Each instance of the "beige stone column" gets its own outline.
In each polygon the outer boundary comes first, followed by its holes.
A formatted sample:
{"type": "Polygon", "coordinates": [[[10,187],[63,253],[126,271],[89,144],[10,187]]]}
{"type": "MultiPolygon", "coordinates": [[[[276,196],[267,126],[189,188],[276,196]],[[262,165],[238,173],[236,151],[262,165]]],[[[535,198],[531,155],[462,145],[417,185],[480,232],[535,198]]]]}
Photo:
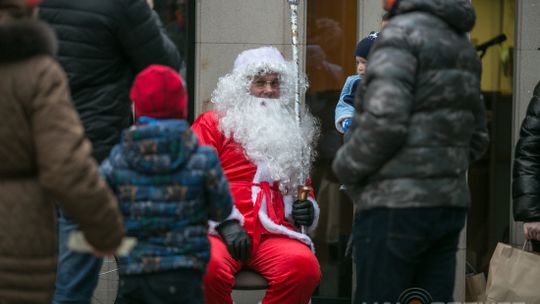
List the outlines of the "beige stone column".
{"type": "MultiPolygon", "coordinates": [[[[288,59],[292,59],[290,26],[289,17],[289,6],[287,0],[198,0],[196,10],[196,52],[195,75],[195,118],[204,111],[211,108],[209,102],[212,92],[215,88],[219,77],[231,71],[234,60],[241,51],[251,48],[268,45],[275,46],[283,52],[288,59]]],[[[300,57],[303,65],[305,54],[305,40],[306,0],[301,0],[299,9],[300,51],[300,57]]]]}

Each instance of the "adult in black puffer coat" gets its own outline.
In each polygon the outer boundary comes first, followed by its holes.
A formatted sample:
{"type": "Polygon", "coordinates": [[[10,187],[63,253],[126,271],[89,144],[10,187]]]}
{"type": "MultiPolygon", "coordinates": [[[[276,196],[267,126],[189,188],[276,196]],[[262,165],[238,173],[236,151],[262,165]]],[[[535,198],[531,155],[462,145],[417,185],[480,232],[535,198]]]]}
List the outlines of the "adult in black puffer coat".
{"type": "MultiPolygon", "coordinates": [[[[67,73],[74,103],[83,123],[86,134],[93,146],[93,156],[99,162],[106,158],[113,146],[119,142],[121,131],[131,124],[129,91],[136,74],[151,64],[160,64],[168,66],[176,70],[180,69],[181,59],[175,46],[166,36],[159,23],[158,16],[150,8],[146,0],[44,0],[40,6],[40,17],[52,25],[59,37],[59,48],[58,59],[67,73]]],[[[69,251],[66,247],[68,234],[79,228],[60,210],[59,225],[59,259],[54,299],[53,303],[88,304],[96,286],[102,260],[89,255],[69,251]]]]}
{"type": "Polygon", "coordinates": [[[357,280],[356,303],[390,302],[395,303],[402,292],[410,287],[419,287],[428,291],[436,302],[452,302],[456,262],[455,258],[460,230],[463,228],[470,199],[466,175],[470,163],[484,155],[488,142],[484,108],[480,93],[481,64],[467,36],[475,24],[475,14],[468,0],[383,0],[386,9],[390,10],[392,18],[371,50],[366,73],[357,93],[356,112],[348,135],[333,164],[334,172],[345,185],[356,206],[354,239],[357,280]]]}
{"type": "Polygon", "coordinates": [[[539,182],[540,170],[540,83],[539,81],[534,90],[533,96],[528,107],[526,116],[521,126],[520,135],[515,152],[515,158],[513,168],[513,183],[512,185],[514,220],[524,222],[524,234],[526,239],[531,239],[534,251],[540,252],[540,186],[539,182]]]}
{"type": "Polygon", "coordinates": [[[98,0],[84,1],[62,0],[44,0],[40,7],[40,17],[52,25],[56,32],[60,42],[58,58],[62,66],[67,72],[75,106],[81,117],[87,136],[93,144],[93,156],[100,162],[108,156],[111,148],[120,141],[120,132],[131,124],[129,92],[135,75],[151,64],[160,64],[168,66],[176,70],[180,69],[181,59],[176,47],[166,36],[164,31],[160,27],[157,14],[151,10],[145,0],[98,0]]]}

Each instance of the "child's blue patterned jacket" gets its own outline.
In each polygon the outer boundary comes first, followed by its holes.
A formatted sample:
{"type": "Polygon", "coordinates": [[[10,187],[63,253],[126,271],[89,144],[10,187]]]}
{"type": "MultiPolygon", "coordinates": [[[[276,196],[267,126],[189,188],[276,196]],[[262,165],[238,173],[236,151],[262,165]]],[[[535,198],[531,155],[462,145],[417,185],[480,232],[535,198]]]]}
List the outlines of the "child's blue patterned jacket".
{"type": "Polygon", "coordinates": [[[233,203],[228,184],[215,151],[211,147],[199,145],[197,137],[189,128],[189,124],[183,120],[151,120],[149,124],[131,127],[123,132],[121,142],[114,147],[109,157],[101,164],[101,171],[118,198],[124,218],[126,235],[136,237],[139,242],[129,256],[120,258],[120,274],[136,274],[184,268],[196,269],[205,271],[209,256],[209,242],[207,236],[207,220],[222,221],[230,215],[233,209],[233,203]]]}

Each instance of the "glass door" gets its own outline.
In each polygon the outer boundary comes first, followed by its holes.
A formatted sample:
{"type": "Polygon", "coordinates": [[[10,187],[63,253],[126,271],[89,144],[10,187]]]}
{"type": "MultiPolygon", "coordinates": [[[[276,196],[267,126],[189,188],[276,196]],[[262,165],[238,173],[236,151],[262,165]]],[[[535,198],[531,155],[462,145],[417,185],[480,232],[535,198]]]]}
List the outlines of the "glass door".
{"type": "Polygon", "coordinates": [[[194,116],[194,99],[195,51],[195,10],[196,0],[153,0],[154,4],[154,9],[158,14],[169,36],[177,47],[183,60],[183,64],[180,72],[187,83],[187,90],[189,98],[188,107],[189,110],[188,119],[192,123],[194,116]]]}
{"type": "Polygon", "coordinates": [[[352,262],[350,257],[345,257],[347,242],[351,229],[353,208],[345,193],[339,190],[340,184],[331,169],[331,164],[336,152],[341,145],[342,139],[334,125],[334,111],[343,84],[347,76],[355,73],[355,59],[353,55],[357,36],[357,0],[308,0],[306,68],[310,86],[306,96],[306,103],[310,110],[321,122],[322,132],[318,147],[318,155],[312,176],[313,187],[321,210],[321,217],[314,238],[323,277],[312,303],[350,303],[352,288],[352,262]]]}

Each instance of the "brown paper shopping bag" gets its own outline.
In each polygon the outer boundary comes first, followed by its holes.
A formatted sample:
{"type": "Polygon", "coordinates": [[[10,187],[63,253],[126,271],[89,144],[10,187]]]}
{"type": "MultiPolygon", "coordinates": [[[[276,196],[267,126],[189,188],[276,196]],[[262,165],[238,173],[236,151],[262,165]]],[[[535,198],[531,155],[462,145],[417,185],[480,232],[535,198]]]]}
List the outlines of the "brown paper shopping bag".
{"type": "Polygon", "coordinates": [[[486,279],[483,273],[479,273],[475,274],[471,274],[466,276],[465,281],[465,288],[466,296],[465,298],[466,302],[478,302],[482,301],[485,294],[486,286],[486,279]]]}
{"type": "Polygon", "coordinates": [[[525,251],[499,242],[490,261],[488,278],[486,289],[486,303],[501,302],[518,302],[530,304],[540,304],[540,255],[525,251]]]}

